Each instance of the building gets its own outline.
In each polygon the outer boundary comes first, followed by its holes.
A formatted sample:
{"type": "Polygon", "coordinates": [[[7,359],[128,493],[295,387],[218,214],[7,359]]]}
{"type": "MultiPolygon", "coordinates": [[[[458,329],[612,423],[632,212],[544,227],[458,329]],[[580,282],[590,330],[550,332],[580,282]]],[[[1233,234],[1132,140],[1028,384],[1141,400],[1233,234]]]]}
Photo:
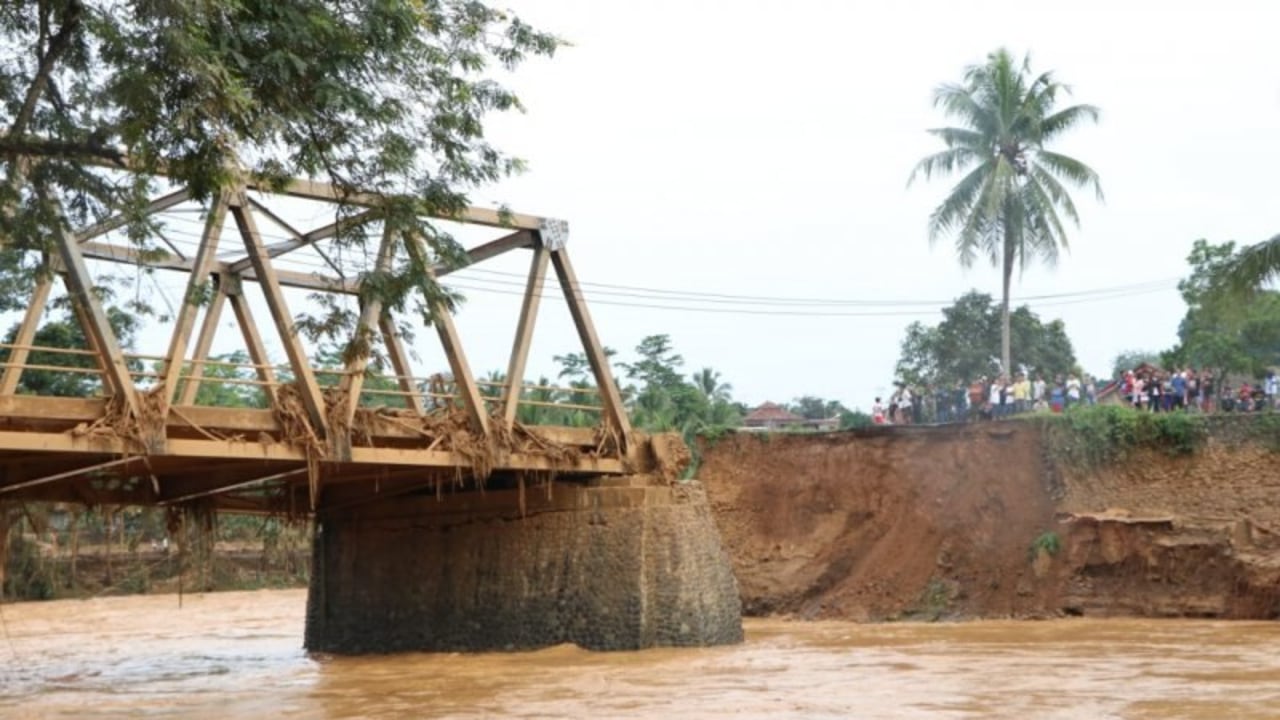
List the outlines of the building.
{"type": "Polygon", "coordinates": [[[839,417],[834,417],[822,419],[808,419],[793,413],[782,406],[771,402],[765,402],[747,415],[743,420],[744,430],[754,431],[802,430],[833,431],[839,428],[840,421],[839,417]]]}

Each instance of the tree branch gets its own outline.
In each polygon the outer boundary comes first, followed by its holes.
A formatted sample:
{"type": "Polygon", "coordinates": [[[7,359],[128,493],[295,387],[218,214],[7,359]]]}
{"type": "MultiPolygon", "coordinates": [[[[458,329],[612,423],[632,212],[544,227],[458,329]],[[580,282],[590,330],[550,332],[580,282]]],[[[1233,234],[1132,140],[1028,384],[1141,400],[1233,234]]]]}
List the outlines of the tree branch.
{"type": "MultiPolygon", "coordinates": [[[[11,137],[23,134],[35,113],[36,106],[48,83],[56,63],[70,46],[75,31],[80,28],[83,14],[83,4],[78,0],[71,0],[68,4],[62,24],[57,33],[50,38],[47,48],[40,57],[37,71],[28,89],[22,106],[8,132],[11,137]]],[[[36,54],[40,55],[38,47],[36,54]]]]}
{"type": "Polygon", "coordinates": [[[0,135],[0,155],[54,158],[81,158],[107,162],[113,165],[126,166],[126,157],[122,150],[89,142],[71,142],[43,139],[29,136],[19,137],[0,135]]]}

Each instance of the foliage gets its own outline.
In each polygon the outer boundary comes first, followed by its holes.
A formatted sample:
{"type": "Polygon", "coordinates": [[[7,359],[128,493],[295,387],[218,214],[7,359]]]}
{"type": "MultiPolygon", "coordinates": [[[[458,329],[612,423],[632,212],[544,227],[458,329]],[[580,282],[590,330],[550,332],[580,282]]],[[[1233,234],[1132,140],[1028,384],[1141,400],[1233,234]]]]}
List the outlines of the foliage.
{"type": "Polygon", "coordinates": [[[793,413],[807,419],[819,420],[838,416],[847,409],[838,401],[811,396],[801,396],[793,400],[788,409],[793,413]]]}
{"type": "Polygon", "coordinates": [[[865,413],[848,409],[841,401],[806,395],[794,399],[786,408],[791,412],[808,420],[823,420],[831,418],[839,418],[839,429],[845,429],[864,427],[873,424],[871,416],[865,413]]]}
{"type": "Polygon", "coordinates": [[[951,602],[958,591],[953,583],[935,576],[931,578],[922,590],[914,608],[906,613],[908,619],[936,622],[942,619],[948,610],[951,602]]]}
{"type": "Polygon", "coordinates": [[[1223,278],[1228,291],[1237,295],[1247,295],[1280,276],[1280,233],[1268,240],[1242,248],[1229,265],[1223,278]]]}
{"type": "MultiPolygon", "coordinates": [[[[469,190],[521,170],[521,162],[498,151],[485,139],[483,121],[489,113],[521,109],[516,95],[485,76],[495,65],[510,70],[530,56],[551,55],[562,41],[478,0],[391,0],[356,4],[334,0],[121,3],[116,0],[10,0],[0,10],[0,100],[12,119],[0,132],[0,213],[7,250],[29,259],[51,249],[51,237],[117,213],[129,217],[128,236],[146,252],[160,252],[143,209],[162,174],[201,201],[234,189],[246,178],[276,190],[291,176],[326,179],[338,188],[339,217],[352,217],[358,210],[349,200],[358,189],[393,228],[414,231],[425,239],[434,258],[455,265],[463,258],[459,243],[421,218],[453,215],[468,203],[469,190]]],[[[439,290],[427,271],[427,257],[363,280],[393,310],[402,311],[409,291],[423,285],[439,290]]],[[[366,231],[352,226],[334,238],[339,244],[369,251],[366,231]]],[[[31,287],[13,274],[0,279],[0,287],[31,287]]]]}
{"type": "MultiPolygon", "coordinates": [[[[897,375],[904,381],[916,385],[950,386],[958,382],[970,382],[981,376],[993,377],[999,373],[1000,363],[994,352],[1001,334],[1001,311],[989,295],[971,291],[943,310],[943,321],[934,327],[915,322],[908,326],[896,368],[897,375]]],[[[1011,313],[1013,368],[1041,374],[1048,378],[1072,372],[1077,364],[1073,349],[1062,320],[1054,320],[1044,323],[1025,305],[1011,313]]]]}
{"type": "Polygon", "coordinates": [[[732,400],[732,386],[723,381],[719,372],[705,367],[687,378],[683,373],[684,358],[674,351],[669,336],[664,334],[644,337],[635,349],[637,359],[632,363],[619,363],[629,384],[627,391],[632,422],[639,428],[650,431],[679,431],[692,448],[695,435],[741,424],[741,415],[732,400]]]}
{"type": "Polygon", "coordinates": [[[1034,561],[1037,556],[1042,552],[1050,556],[1056,556],[1061,549],[1061,540],[1057,533],[1052,531],[1046,531],[1035,538],[1031,544],[1028,552],[1030,560],[1034,561]]]}
{"type": "Polygon", "coordinates": [[[841,414],[840,429],[852,429],[869,427],[874,424],[874,420],[871,415],[860,411],[846,411],[841,414]]]}
{"type": "Polygon", "coordinates": [[[0,557],[0,561],[7,562],[7,572],[3,573],[5,586],[0,587],[0,597],[9,597],[21,600],[46,600],[55,598],[57,585],[52,564],[41,557],[40,548],[23,534],[18,532],[8,543],[8,558],[0,557]]]}
{"type": "MultiPolygon", "coordinates": [[[[93,395],[102,389],[101,377],[95,373],[69,372],[41,369],[29,369],[23,371],[18,384],[17,393],[69,397],[85,397],[93,395]]],[[[32,344],[39,347],[79,350],[88,350],[89,346],[81,326],[67,302],[56,303],[52,313],[37,329],[32,344]]],[[[27,357],[27,364],[92,370],[98,366],[96,356],[84,354],[64,354],[56,351],[32,350],[27,357]]],[[[132,347],[139,323],[135,316],[115,306],[107,306],[106,311],[109,323],[122,347],[127,349],[132,347]]],[[[14,324],[5,335],[4,344],[14,344],[20,325],[14,324]]],[[[0,348],[0,361],[7,361],[10,355],[9,348],[0,348]]],[[[130,362],[131,369],[139,369],[137,362],[130,362]]]]}
{"type": "MultiPolygon", "coordinates": [[[[260,408],[267,407],[266,393],[258,386],[225,380],[257,380],[257,373],[248,365],[252,362],[246,351],[237,350],[230,353],[213,355],[209,359],[216,362],[203,366],[201,381],[197,389],[194,404],[204,406],[260,408]]],[[[176,397],[181,397],[191,370],[188,366],[183,371],[176,393],[176,397]]],[[[157,371],[163,363],[156,363],[157,371]]]]}
{"type": "Polygon", "coordinates": [[[1111,378],[1121,378],[1126,372],[1146,363],[1157,367],[1162,367],[1163,360],[1160,353],[1142,350],[1128,350],[1118,353],[1113,362],[1111,378]]]}
{"type": "Polygon", "coordinates": [[[1243,416],[1239,418],[1248,418],[1246,428],[1246,435],[1252,440],[1273,452],[1280,453],[1280,414],[1269,412],[1265,413],[1243,416]]]}
{"type": "Polygon", "coordinates": [[[1135,449],[1147,447],[1160,449],[1171,455],[1191,454],[1201,447],[1207,436],[1207,426],[1204,416],[1181,412],[1149,413],[1122,406],[1101,405],[1092,407],[1079,407],[1062,414],[1038,417],[1035,421],[1044,423],[1047,450],[1051,459],[1062,465],[1081,470],[1096,468],[1122,461],[1135,449]]]}
{"type": "MultiPolygon", "coordinates": [[[[367,363],[359,403],[360,407],[379,407],[402,408],[408,407],[408,398],[398,394],[401,387],[395,378],[385,375],[387,368],[385,359],[378,356],[372,356],[367,363]]],[[[317,368],[316,377],[317,383],[323,387],[338,387],[342,380],[341,370],[345,367],[348,356],[344,348],[323,342],[312,361],[313,367],[317,368]]]]}
{"type": "Polygon", "coordinates": [[[1009,325],[1009,292],[1013,271],[1038,258],[1052,264],[1068,242],[1063,217],[1078,226],[1078,214],[1065,184],[1080,188],[1093,188],[1099,200],[1103,197],[1097,173],[1080,161],[1048,149],[1048,145],[1075,126],[1098,118],[1099,110],[1090,104],[1059,107],[1059,99],[1070,91],[1049,72],[1033,75],[1028,57],[1020,63],[1004,48],[991,53],[984,64],[967,67],[962,83],[943,84],[934,91],[934,104],[961,124],[928,131],[943,141],[947,149],[921,159],[910,177],[957,173],[963,176],[929,218],[929,241],[952,236],[961,264],[968,267],[981,255],[1003,270],[1001,368],[1010,369],[1012,340],[1009,325]]]}
{"type": "Polygon", "coordinates": [[[1168,365],[1188,365],[1211,368],[1221,373],[1236,372],[1261,377],[1267,369],[1280,363],[1280,291],[1255,291],[1246,303],[1231,288],[1231,275],[1239,260],[1240,254],[1231,242],[1213,245],[1204,240],[1197,240],[1188,258],[1192,273],[1179,283],[1179,289],[1188,307],[1187,312],[1179,326],[1179,343],[1164,354],[1162,360],[1168,365]]]}

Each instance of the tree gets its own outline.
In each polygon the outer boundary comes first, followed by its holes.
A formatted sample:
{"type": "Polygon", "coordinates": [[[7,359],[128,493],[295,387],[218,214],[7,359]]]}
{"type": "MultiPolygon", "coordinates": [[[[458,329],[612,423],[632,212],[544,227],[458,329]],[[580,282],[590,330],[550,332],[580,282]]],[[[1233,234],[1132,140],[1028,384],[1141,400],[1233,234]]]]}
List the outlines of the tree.
{"type": "MultiPolygon", "coordinates": [[[[350,217],[358,210],[345,200],[357,191],[369,194],[388,225],[421,234],[438,260],[457,264],[462,258],[461,246],[423,217],[452,215],[468,204],[467,191],[521,169],[521,162],[500,152],[485,140],[483,122],[487,113],[521,108],[516,96],[484,75],[496,63],[510,70],[530,55],[551,55],[561,41],[477,0],[392,0],[355,4],[338,0],[119,3],[115,0],[9,0],[0,11],[0,101],[13,117],[0,132],[0,233],[8,250],[35,259],[71,221],[81,225],[118,213],[129,217],[128,236],[149,252],[157,252],[143,209],[162,175],[202,202],[251,178],[277,190],[291,175],[325,179],[338,187],[338,216],[350,217]]],[[[361,283],[394,310],[401,311],[409,291],[421,285],[437,288],[422,260],[361,283]]],[[[352,226],[334,241],[366,251],[366,231],[352,226]]]]}
{"type": "Polygon", "coordinates": [[[1163,366],[1163,360],[1160,353],[1142,350],[1127,350],[1118,354],[1113,362],[1112,379],[1123,377],[1126,372],[1144,364],[1149,364],[1153,366],[1163,366]]]}
{"type": "MultiPolygon", "coordinates": [[[[358,406],[363,407],[378,407],[405,408],[409,407],[408,398],[401,394],[400,386],[397,380],[384,374],[387,368],[385,358],[376,354],[366,366],[358,406]]],[[[342,381],[342,370],[350,356],[343,347],[334,344],[322,343],[311,361],[318,384],[322,387],[339,387],[342,381]]],[[[279,374],[284,377],[289,369],[283,368],[279,374]]]]}
{"type": "Polygon", "coordinates": [[[1242,302],[1235,283],[1241,255],[1252,250],[1237,251],[1234,243],[1211,244],[1202,239],[1196,241],[1188,258],[1192,273],[1178,284],[1188,310],[1179,326],[1179,344],[1164,354],[1166,363],[1211,368],[1220,372],[1238,372],[1260,377],[1270,367],[1280,363],[1280,292],[1255,290],[1247,302],[1242,302]]]}
{"type": "Polygon", "coordinates": [[[961,265],[968,268],[981,255],[1002,271],[1000,367],[1011,371],[1010,289],[1014,267],[1023,268],[1034,259],[1054,264],[1060,249],[1069,246],[1062,216],[1079,226],[1078,212],[1064,182],[1077,188],[1092,188],[1100,201],[1103,196],[1097,173],[1077,159],[1049,150],[1047,146],[1064,133],[1085,121],[1098,119],[1099,109],[1086,104],[1058,108],[1059,99],[1070,91],[1049,72],[1033,76],[1029,56],[1018,64],[1006,48],[991,53],[984,64],[967,67],[962,83],[941,85],[934,91],[934,104],[961,124],[928,131],[942,140],[947,149],[921,159],[913,171],[909,183],[922,174],[927,180],[937,174],[963,174],[961,179],[929,217],[929,237],[931,244],[944,236],[953,237],[961,265]]]}
{"type": "Polygon", "coordinates": [[[721,380],[721,373],[709,367],[704,367],[692,376],[692,383],[702,398],[703,411],[697,431],[701,432],[709,428],[718,427],[735,427],[740,425],[743,415],[733,401],[731,384],[721,380]]]}
{"type": "Polygon", "coordinates": [[[630,389],[632,419],[635,424],[646,430],[666,430],[681,429],[682,422],[691,415],[691,406],[700,400],[697,391],[682,375],[683,357],[674,351],[668,334],[658,334],[644,337],[634,350],[639,359],[631,363],[620,363],[627,379],[635,384],[630,389]]]}
{"type": "MultiPolygon", "coordinates": [[[[594,374],[585,352],[572,352],[553,356],[553,361],[560,365],[559,379],[568,378],[572,381],[594,382],[594,374]]],[[[617,355],[617,351],[605,345],[601,350],[606,359],[610,359],[617,355]]]]}
{"type": "MultiPolygon", "coordinates": [[[[267,397],[263,387],[254,384],[237,382],[226,382],[227,380],[246,381],[256,381],[258,376],[251,366],[251,359],[245,350],[237,350],[230,353],[210,356],[211,360],[218,362],[204,365],[201,381],[196,392],[194,404],[203,406],[263,408],[267,407],[267,397]]],[[[182,394],[189,368],[184,368],[184,379],[179,381],[178,398],[182,394]]],[[[155,370],[159,371],[163,364],[157,361],[155,370]]]]}
{"type": "MultiPolygon", "coordinates": [[[[90,354],[80,354],[90,349],[83,330],[70,307],[70,302],[64,297],[53,303],[54,312],[36,331],[32,344],[37,347],[64,349],[81,352],[70,354],[49,350],[32,350],[27,358],[26,365],[53,367],[67,367],[67,371],[44,369],[27,369],[22,372],[16,391],[22,394],[69,397],[88,397],[102,389],[101,377],[94,373],[80,372],[97,367],[97,358],[90,354]]],[[[136,317],[113,305],[106,308],[108,321],[124,349],[132,347],[138,326],[136,317]]],[[[4,336],[5,345],[12,345],[20,328],[16,323],[4,336]]],[[[0,359],[7,361],[10,354],[9,348],[1,348],[0,359]]],[[[140,369],[139,363],[131,360],[128,365],[134,370],[140,369]]]]}
{"type": "Polygon", "coordinates": [[[788,409],[803,418],[813,420],[823,420],[838,416],[847,409],[838,401],[830,400],[814,396],[803,396],[795,398],[788,409]]]}
{"type": "MultiPolygon", "coordinates": [[[[958,382],[970,382],[981,376],[994,377],[1000,373],[1000,361],[992,352],[1000,335],[1004,312],[989,295],[971,291],[943,310],[943,321],[932,327],[916,322],[907,327],[896,369],[898,376],[910,385],[951,385],[958,382]]],[[[1025,305],[1009,314],[1013,368],[1052,377],[1076,371],[1076,358],[1064,324],[1060,319],[1044,322],[1025,305]]]]}
{"type": "Polygon", "coordinates": [[[865,427],[873,424],[871,416],[862,412],[848,409],[841,401],[806,395],[794,399],[787,409],[804,418],[812,420],[824,420],[835,417],[840,418],[839,427],[843,429],[865,427]]]}
{"type": "Polygon", "coordinates": [[[704,367],[692,376],[692,381],[695,386],[708,400],[719,402],[730,402],[732,395],[732,385],[721,380],[721,374],[710,367],[704,367]]]}

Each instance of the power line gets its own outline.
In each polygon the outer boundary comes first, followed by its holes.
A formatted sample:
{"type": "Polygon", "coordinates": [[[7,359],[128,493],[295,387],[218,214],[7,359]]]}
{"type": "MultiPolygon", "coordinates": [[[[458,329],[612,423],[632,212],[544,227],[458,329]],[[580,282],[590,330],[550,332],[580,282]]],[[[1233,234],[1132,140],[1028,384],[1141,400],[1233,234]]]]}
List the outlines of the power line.
{"type": "MultiPolygon", "coordinates": [[[[944,300],[821,300],[790,298],[768,298],[761,296],[736,296],[727,294],[672,291],[597,283],[579,282],[585,292],[598,295],[676,302],[762,306],[809,307],[945,307],[954,303],[956,299],[944,300]],[[606,288],[629,288],[637,291],[613,290],[606,288]]],[[[1172,289],[1177,281],[1159,280],[1083,291],[1016,297],[1010,301],[1049,301],[1109,295],[1132,292],[1161,291],[1172,289]]],[[[477,277],[471,273],[477,272],[523,278],[523,275],[468,267],[451,275],[466,281],[520,287],[525,287],[525,281],[477,277]]]]}
{"type": "MultiPolygon", "coordinates": [[[[935,316],[942,308],[927,311],[919,310],[825,311],[706,307],[603,300],[589,297],[579,288],[574,294],[594,305],[599,305],[688,312],[754,316],[825,317],[901,317],[905,316],[926,317],[935,316]]],[[[1038,303],[1036,307],[1052,307],[1092,302],[1107,301],[1164,291],[1157,289],[1135,290],[1105,296],[1079,298],[1038,303]]],[[[500,289],[463,285],[445,278],[443,284],[451,288],[473,292],[517,296],[524,296],[524,291],[500,289]]],[[[539,298],[549,297],[551,293],[538,293],[539,298]]]]}
{"type": "MultiPolygon", "coordinates": [[[[690,291],[621,284],[581,281],[580,295],[590,293],[594,304],[648,308],[765,315],[874,317],[879,316],[927,316],[953,304],[955,300],[820,298],[739,294],[704,291],[690,291]],[[865,312],[801,310],[803,308],[876,308],[865,312]],[[720,306],[731,307],[694,307],[689,304],[720,306]],[[598,296],[628,300],[605,300],[598,296]]],[[[1012,297],[1011,302],[1034,302],[1038,306],[1054,306],[1101,300],[1110,300],[1170,290],[1176,287],[1177,277],[1098,288],[1012,297]]],[[[527,277],[520,273],[469,266],[452,273],[449,279],[514,288],[504,291],[498,288],[460,285],[455,282],[446,282],[457,289],[498,294],[523,295],[527,277]]],[[[298,254],[294,252],[276,258],[275,263],[328,272],[331,268],[320,259],[298,254]]],[[[197,247],[203,234],[171,227],[170,232],[182,236],[173,241],[188,247],[197,247]]],[[[355,276],[368,267],[370,258],[360,257],[365,262],[352,269],[355,276]]],[[[285,236],[260,233],[264,237],[290,240],[285,236]]]]}
{"type": "MultiPolygon", "coordinates": [[[[650,294],[672,295],[681,298],[719,298],[736,301],[751,300],[772,303],[826,305],[949,305],[955,299],[939,300],[871,300],[828,298],[808,298],[750,295],[697,291],[684,291],[638,286],[582,281],[581,286],[626,290],[650,294]]],[[[1010,300],[1043,300],[1149,288],[1172,286],[1178,282],[1180,278],[1169,278],[1122,285],[1059,293],[1019,296],[1010,300]]],[[[458,272],[473,272],[519,278],[524,278],[522,274],[468,266],[458,272]]]]}

